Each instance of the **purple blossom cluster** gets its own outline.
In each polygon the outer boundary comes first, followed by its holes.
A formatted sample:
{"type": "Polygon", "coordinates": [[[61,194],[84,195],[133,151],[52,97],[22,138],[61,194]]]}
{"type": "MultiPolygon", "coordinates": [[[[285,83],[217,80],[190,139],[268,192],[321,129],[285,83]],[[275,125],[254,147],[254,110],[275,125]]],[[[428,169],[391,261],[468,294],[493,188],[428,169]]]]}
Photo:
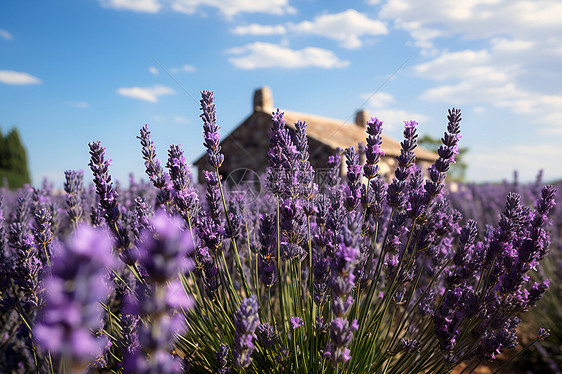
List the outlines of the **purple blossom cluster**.
{"type": "Polygon", "coordinates": [[[32,333],[38,344],[54,356],[66,361],[67,365],[75,370],[84,370],[96,356],[100,354],[107,341],[107,337],[92,335],[90,331],[97,331],[102,328],[102,308],[99,303],[107,298],[111,287],[107,281],[107,270],[115,266],[116,259],[112,254],[112,241],[109,233],[101,229],[95,229],[85,225],[79,227],[75,233],[63,244],[58,248],[58,252],[53,258],[53,264],[50,269],[50,275],[44,282],[44,286],[47,291],[47,299],[32,333]]]}
{"type": "Polygon", "coordinates": [[[181,362],[175,357],[169,354],[173,348],[174,337],[184,329],[184,319],[180,311],[191,308],[193,304],[191,297],[185,293],[183,286],[178,278],[178,274],[183,274],[192,269],[192,262],[187,258],[193,250],[193,241],[190,233],[181,230],[182,220],[178,218],[170,218],[166,213],[159,211],[150,221],[155,233],[148,230],[144,231],[144,239],[139,247],[138,262],[141,271],[144,275],[144,282],[137,282],[135,295],[130,295],[126,305],[125,316],[130,319],[129,315],[136,315],[145,319],[138,329],[138,337],[139,347],[125,356],[125,371],[132,373],[179,373],[181,368],[181,362]]]}
{"type": "Polygon", "coordinates": [[[221,154],[219,127],[216,122],[216,106],[214,103],[214,93],[211,91],[205,90],[201,92],[202,98],[200,101],[202,113],[200,117],[202,118],[203,122],[204,144],[207,150],[209,164],[214,168],[219,168],[222,164],[224,160],[224,155],[221,154]]]}
{"type": "Polygon", "coordinates": [[[330,359],[334,364],[347,362],[351,358],[349,346],[353,336],[353,332],[359,328],[356,318],[350,321],[345,317],[350,310],[354,300],[350,294],[353,290],[355,277],[353,271],[358,259],[359,252],[356,248],[348,247],[342,243],[332,260],[331,267],[332,274],[330,282],[332,293],[332,312],[335,317],[332,321],[330,327],[330,342],[327,347],[324,355],[330,359]]]}
{"type": "Polygon", "coordinates": [[[257,298],[254,296],[243,300],[234,315],[234,324],[235,328],[234,341],[234,346],[233,355],[236,362],[239,367],[244,368],[250,365],[251,361],[251,356],[255,348],[253,341],[256,337],[255,332],[259,325],[258,306],[257,298]]]}
{"type": "MultiPolygon", "coordinates": [[[[446,175],[459,147],[461,114],[456,108],[448,111],[448,124],[434,164],[424,170],[416,159],[418,123],[406,121],[394,178],[389,182],[379,172],[385,159],[381,119],[367,120],[366,146],[336,149],[327,161],[326,183],[318,187],[311,162],[305,122],[286,124],[279,109],[272,114],[266,192],[250,202],[222,176],[223,156],[213,91],[200,92],[204,142],[211,170],[204,172],[205,185],[194,184],[181,145],[170,145],[165,164],[158,160],[148,125],[141,128],[139,138],[148,182],[130,180],[128,188],[110,178],[110,162],[100,142],[89,143],[94,185],[84,187],[82,171],[65,171],[64,193],[58,193],[45,182],[41,188],[2,192],[0,200],[0,364],[0,372],[53,372],[62,365],[83,371],[126,373],[234,372],[325,373],[387,372],[424,373],[448,372],[464,362],[468,372],[519,344],[517,330],[524,312],[539,309],[559,280],[543,269],[560,244],[561,212],[555,208],[557,190],[538,181],[530,187],[506,183],[494,186],[461,185],[456,194],[446,189],[446,175]]],[[[541,329],[533,344],[546,344],[557,335],[553,326],[550,335],[541,329]]]]}

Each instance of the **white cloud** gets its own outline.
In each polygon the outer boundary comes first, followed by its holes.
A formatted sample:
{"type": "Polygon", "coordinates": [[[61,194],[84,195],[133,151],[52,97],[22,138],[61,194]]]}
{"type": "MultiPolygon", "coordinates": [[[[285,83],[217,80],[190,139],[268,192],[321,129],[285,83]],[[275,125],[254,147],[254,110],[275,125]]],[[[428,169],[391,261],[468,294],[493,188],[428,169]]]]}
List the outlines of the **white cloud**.
{"type": "Polygon", "coordinates": [[[156,67],[152,66],[149,67],[149,72],[153,75],[157,76],[159,75],[159,71],[156,67]]]}
{"type": "Polygon", "coordinates": [[[277,67],[284,68],[299,68],[313,66],[327,69],[334,68],[341,68],[349,65],[349,61],[341,60],[331,51],[319,48],[309,47],[298,50],[282,47],[275,44],[259,42],[255,42],[241,47],[232,48],[226,51],[227,54],[244,55],[239,57],[232,57],[228,60],[237,68],[248,70],[260,68],[273,68],[277,67]]]}
{"type": "MultiPolygon", "coordinates": [[[[471,79],[476,78],[484,78],[496,82],[504,82],[508,79],[505,71],[501,71],[491,66],[491,58],[490,53],[486,50],[481,50],[477,51],[471,50],[464,50],[457,52],[445,52],[430,61],[415,66],[413,69],[416,74],[422,77],[441,81],[442,80],[453,79],[462,77],[471,79]]],[[[516,65],[502,67],[506,70],[516,70],[516,65]]]]}
{"type": "Polygon", "coordinates": [[[389,0],[382,6],[379,16],[397,21],[403,26],[410,24],[410,31],[418,27],[426,27],[439,29],[447,35],[460,34],[470,38],[487,38],[499,35],[509,34],[520,40],[529,36],[550,35],[555,31],[562,32],[562,24],[559,16],[562,12],[562,2],[555,0],[466,0],[462,1],[452,0],[389,0]]]}
{"type": "Polygon", "coordinates": [[[265,13],[281,15],[284,14],[291,14],[296,12],[296,10],[288,4],[288,0],[172,0],[171,5],[173,10],[184,13],[193,14],[199,6],[206,6],[216,8],[226,16],[231,17],[239,13],[265,13]]]}
{"type": "Polygon", "coordinates": [[[20,72],[5,70],[0,70],[0,83],[12,85],[20,85],[37,84],[41,84],[42,80],[36,77],[24,72],[20,72]]]}
{"type": "Polygon", "coordinates": [[[367,103],[368,106],[374,108],[382,108],[387,107],[395,102],[394,98],[391,94],[383,92],[377,92],[374,94],[367,94],[361,95],[361,98],[368,100],[367,103]]]}
{"type": "Polygon", "coordinates": [[[175,74],[176,74],[182,71],[187,72],[195,72],[196,70],[196,68],[194,66],[186,64],[181,67],[172,67],[168,69],[170,73],[175,74]]]}
{"type": "Polygon", "coordinates": [[[168,87],[160,85],[156,85],[151,87],[138,87],[118,88],[117,91],[120,95],[150,102],[158,102],[158,97],[164,95],[176,94],[174,90],[168,87]]]}
{"type": "Polygon", "coordinates": [[[181,67],[181,70],[187,72],[195,72],[196,70],[196,68],[194,66],[186,64],[181,67]]]}
{"type": "Polygon", "coordinates": [[[154,117],[154,121],[159,122],[171,122],[179,124],[187,124],[191,121],[185,117],[180,115],[176,115],[174,116],[156,116],[154,117]]]}
{"type": "Polygon", "coordinates": [[[562,106],[558,103],[562,95],[562,78],[559,68],[562,64],[562,23],[558,18],[562,11],[562,2],[555,0],[467,0],[463,1],[447,0],[387,0],[381,7],[379,18],[392,20],[394,27],[407,31],[427,60],[411,69],[417,76],[435,82],[434,86],[426,89],[419,98],[458,105],[469,104],[506,109],[514,113],[528,115],[527,121],[539,126],[535,127],[537,132],[559,133],[558,129],[562,126],[562,106]],[[458,50],[450,51],[435,46],[447,44],[458,50]],[[469,45],[478,44],[478,49],[469,45]],[[466,43],[473,40],[477,43],[466,43]]]}
{"type": "Polygon", "coordinates": [[[282,35],[286,33],[286,28],[282,25],[262,25],[253,23],[248,25],[239,26],[231,30],[231,33],[238,35],[282,35]]]}
{"type": "Polygon", "coordinates": [[[393,129],[402,126],[405,121],[413,120],[419,122],[428,120],[428,116],[418,113],[410,112],[400,109],[392,108],[395,101],[394,97],[391,94],[383,92],[377,92],[375,95],[371,96],[371,94],[365,94],[361,95],[362,99],[368,100],[366,105],[370,113],[369,115],[383,121],[385,130],[393,129]]]}
{"type": "Polygon", "coordinates": [[[502,108],[506,108],[515,113],[532,116],[532,121],[552,129],[549,132],[558,133],[556,129],[562,127],[562,91],[550,94],[526,87],[524,83],[525,79],[531,79],[536,72],[528,67],[536,63],[524,57],[526,49],[531,47],[529,43],[518,43],[508,42],[510,47],[504,48],[507,44],[497,49],[497,40],[490,50],[467,50],[456,52],[444,52],[439,56],[427,62],[418,65],[413,68],[414,72],[421,77],[438,81],[442,83],[423,91],[420,97],[426,100],[444,102],[455,105],[470,104],[487,104],[502,108]],[[514,53],[521,53],[521,58],[510,61],[514,53]],[[527,66],[518,66],[524,62],[527,66]]]}
{"type": "Polygon", "coordinates": [[[562,157],[562,149],[558,146],[550,144],[535,144],[531,145],[517,145],[497,147],[484,147],[478,146],[470,148],[470,152],[466,153],[466,161],[470,166],[468,172],[468,179],[482,181],[496,181],[504,179],[511,180],[514,170],[518,171],[520,180],[527,181],[534,180],[539,170],[543,169],[555,173],[560,169],[559,161],[562,157]]]}
{"type": "Polygon", "coordinates": [[[89,104],[86,102],[80,101],[82,102],[67,102],[68,105],[78,108],[80,108],[84,109],[89,107],[89,104]]]}
{"type": "Polygon", "coordinates": [[[158,13],[162,6],[158,0],[99,0],[102,7],[111,8],[119,10],[129,10],[137,12],[154,13],[158,13]]]}
{"type": "Polygon", "coordinates": [[[3,38],[7,40],[13,40],[13,37],[11,33],[6,30],[0,29],[0,37],[3,38]]]}
{"type": "Polygon", "coordinates": [[[399,19],[395,21],[395,26],[399,29],[403,30],[408,31],[414,40],[414,45],[418,47],[423,49],[424,53],[427,54],[432,55],[436,53],[436,48],[434,47],[433,40],[437,37],[442,35],[442,32],[436,29],[424,27],[418,22],[403,22],[399,19]]]}
{"type": "Polygon", "coordinates": [[[513,52],[526,51],[532,48],[535,44],[531,41],[525,40],[511,40],[504,38],[493,38],[491,41],[493,50],[497,51],[506,52],[513,52]]]}
{"type": "Polygon", "coordinates": [[[352,9],[349,9],[343,12],[335,14],[325,14],[315,17],[313,21],[305,21],[295,24],[288,24],[289,30],[299,33],[317,35],[339,41],[340,46],[350,49],[359,48],[362,44],[360,37],[367,35],[374,36],[387,34],[388,30],[384,23],[378,20],[371,19],[364,14],[352,9]]]}

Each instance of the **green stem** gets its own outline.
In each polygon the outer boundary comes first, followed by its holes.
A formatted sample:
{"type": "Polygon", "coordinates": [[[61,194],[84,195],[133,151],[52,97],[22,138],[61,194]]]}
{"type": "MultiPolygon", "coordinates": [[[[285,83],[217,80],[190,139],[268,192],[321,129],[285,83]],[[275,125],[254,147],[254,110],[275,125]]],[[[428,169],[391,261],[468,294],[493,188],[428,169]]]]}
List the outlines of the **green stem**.
{"type": "Polygon", "coordinates": [[[505,362],[496,370],[491,374],[495,374],[497,373],[508,364],[512,361],[518,357],[528,349],[539,340],[541,339],[537,337],[537,338],[530,343],[526,346],[520,351],[515,355],[505,362]]]}
{"type": "Polygon", "coordinates": [[[285,325],[285,321],[284,290],[285,282],[284,275],[282,269],[282,264],[280,242],[281,238],[280,221],[280,206],[279,197],[277,197],[277,223],[276,221],[277,229],[277,259],[278,277],[277,281],[279,293],[280,308],[281,320],[281,325],[284,339],[287,344],[287,333],[285,325]]]}
{"type": "MultiPolygon", "coordinates": [[[[250,296],[251,292],[244,273],[241,262],[238,249],[234,237],[231,237],[230,239],[233,250],[235,261],[243,283],[246,294],[246,298],[250,296]]],[[[229,230],[232,234],[233,231],[232,228],[232,224],[229,216],[225,197],[222,186],[221,177],[217,166],[215,171],[217,178],[221,196],[222,203],[229,230]]]]}

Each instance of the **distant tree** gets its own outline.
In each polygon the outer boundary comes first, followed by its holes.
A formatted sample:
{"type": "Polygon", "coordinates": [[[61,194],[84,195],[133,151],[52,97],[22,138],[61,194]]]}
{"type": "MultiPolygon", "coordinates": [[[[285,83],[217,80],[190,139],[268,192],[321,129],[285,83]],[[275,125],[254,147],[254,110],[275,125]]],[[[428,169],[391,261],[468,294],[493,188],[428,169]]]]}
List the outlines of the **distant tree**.
{"type": "Polygon", "coordinates": [[[7,154],[5,141],[0,128],[0,169],[7,169],[7,154]]]}
{"type": "Polygon", "coordinates": [[[22,143],[17,129],[13,128],[6,136],[3,136],[0,131],[0,184],[2,179],[7,178],[9,187],[12,188],[18,188],[31,181],[28,166],[27,155],[26,150],[22,143]]]}
{"type": "MultiPolygon", "coordinates": [[[[466,174],[466,170],[468,166],[464,160],[464,156],[465,156],[469,149],[465,147],[459,149],[459,154],[455,155],[455,163],[450,165],[450,169],[447,173],[447,179],[450,181],[458,181],[456,182],[464,181],[466,174]]],[[[418,139],[418,144],[425,148],[436,152],[442,144],[441,139],[433,137],[427,134],[418,139]]]]}

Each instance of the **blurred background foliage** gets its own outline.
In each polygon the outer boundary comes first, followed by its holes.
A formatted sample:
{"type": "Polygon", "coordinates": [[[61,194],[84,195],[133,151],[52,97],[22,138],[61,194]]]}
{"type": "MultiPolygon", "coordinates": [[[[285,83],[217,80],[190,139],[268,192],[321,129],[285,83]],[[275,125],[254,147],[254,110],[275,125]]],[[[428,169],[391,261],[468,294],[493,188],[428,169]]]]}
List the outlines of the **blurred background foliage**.
{"type": "MultiPolygon", "coordinates": [[[[468,152],[469,148],[465,147],[460,147],[458,150],[459,153],[455,156],[455,163],[450,165],[450,171],[447,172],[447,181],[461,182],[465,181],[466,173],[468,166],[464,159],[464,155],[468,152]]],[[[442,144],[441,138],[436,138],[426,134],[420,137],[418,141],[419,146],[423,147],[429,150],[437,152],[437,151],[442,144]]]]}
{"type": "Polygon", "coordinates": [[[25,184],[31,183],[30,174],[28,169],[27,152],[21,141],[17,128],[13,128],[4,136],[0,129],[0,183],[4,186],[13,189],[21,187],[25,184]]]}

